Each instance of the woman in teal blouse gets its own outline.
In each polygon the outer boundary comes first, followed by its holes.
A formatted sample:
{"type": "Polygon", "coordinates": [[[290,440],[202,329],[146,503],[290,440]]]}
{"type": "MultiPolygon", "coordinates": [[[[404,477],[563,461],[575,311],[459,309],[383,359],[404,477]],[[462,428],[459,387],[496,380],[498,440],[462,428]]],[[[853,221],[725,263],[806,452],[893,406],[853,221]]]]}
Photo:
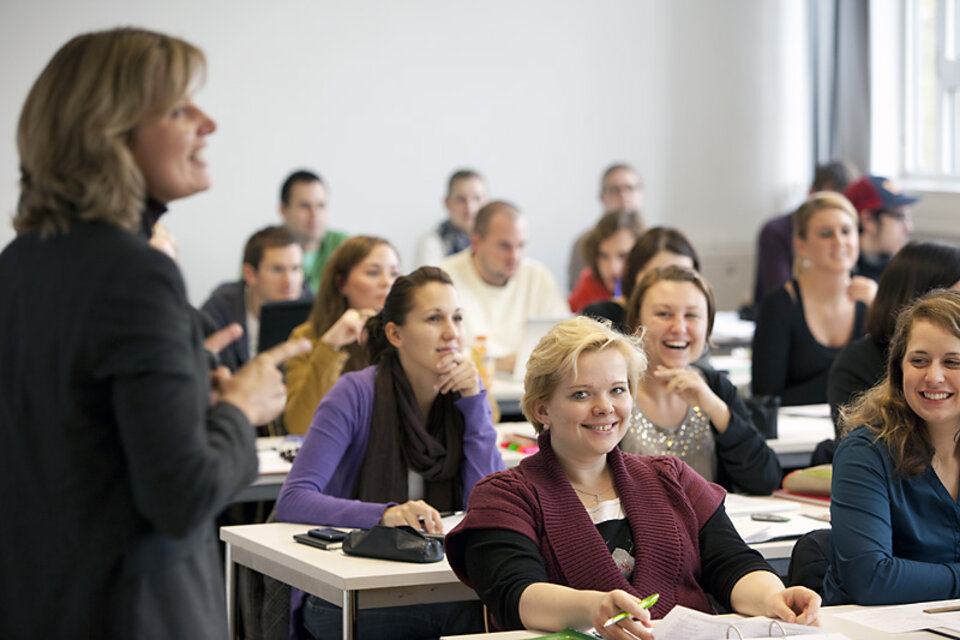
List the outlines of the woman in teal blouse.
{"type": "Polygon", "coordinates": [[[825,604],[853,603],[871,605],[926,601],[960,597],[960,466],[960,292],[938,290],[924,296],[900,315],[890,347],[886,377],[857,401],[841,411],[844,428],[858,426],[839,445],[834,461],[831,511],[833,555],[824,583],[825,604]]]}

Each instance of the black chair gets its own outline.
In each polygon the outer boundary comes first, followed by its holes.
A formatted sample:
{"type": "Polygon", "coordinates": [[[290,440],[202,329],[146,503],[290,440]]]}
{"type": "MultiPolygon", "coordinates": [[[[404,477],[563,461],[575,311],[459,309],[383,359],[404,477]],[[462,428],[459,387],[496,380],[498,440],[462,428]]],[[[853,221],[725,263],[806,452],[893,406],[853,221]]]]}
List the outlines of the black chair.
{"type": "Polygon", "coordinates": [[[822,595],[822,586],[832,553],[831,529],[821,529],[806,533],[798,539],[792,551],[787,577],[787,586],[804,586],[813,590],[822,595]]]}

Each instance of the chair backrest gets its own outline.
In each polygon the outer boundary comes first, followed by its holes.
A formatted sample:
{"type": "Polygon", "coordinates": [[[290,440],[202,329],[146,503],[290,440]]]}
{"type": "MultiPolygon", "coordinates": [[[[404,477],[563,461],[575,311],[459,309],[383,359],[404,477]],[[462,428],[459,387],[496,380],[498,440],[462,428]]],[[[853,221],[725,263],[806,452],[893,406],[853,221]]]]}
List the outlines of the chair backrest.
{"type": "Polygon", "coordinates": [[[798,539],[792,551],[787,578],[787,586],[805,586],[822,595],[822,585],[832,554],[831,529],[820,529],[805,534],[798,539]]]}

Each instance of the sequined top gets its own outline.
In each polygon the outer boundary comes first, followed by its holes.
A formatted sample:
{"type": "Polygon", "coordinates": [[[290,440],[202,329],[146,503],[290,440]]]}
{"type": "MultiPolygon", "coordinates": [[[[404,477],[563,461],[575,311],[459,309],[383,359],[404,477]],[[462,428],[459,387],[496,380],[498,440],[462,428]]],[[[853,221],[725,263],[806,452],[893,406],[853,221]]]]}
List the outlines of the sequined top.
{"type": "Polygon", "coordinates": [[[682,422],[674,428],[664,428],[653,423],[641,410],[639,405],[635,403],[630,426],[620,444],[622,450],[629,453],[644,455],[670,455],[680,458],[711,483],[717,479],[717,460],[715,435],[708,417],[699,406],[694,405],[690,406],[682,422]]]}

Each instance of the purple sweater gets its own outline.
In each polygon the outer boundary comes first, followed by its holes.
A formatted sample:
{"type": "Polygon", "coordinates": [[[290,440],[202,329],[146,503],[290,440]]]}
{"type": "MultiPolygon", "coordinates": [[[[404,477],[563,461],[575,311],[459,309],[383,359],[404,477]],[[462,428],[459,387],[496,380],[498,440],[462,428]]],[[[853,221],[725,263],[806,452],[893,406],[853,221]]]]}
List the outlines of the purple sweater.
{"type": "MultiPolygon", "coordinates": [[[[365,369],[343,375],[321,401],[315,413],[302,447],[284,484],[277,502],[278,517],[280,521],[347,527],[368,528],[378,524],[385,509],[395,503],[369,503],[349,498],[364,458],[370,433],[374,399],[375,365],[365,369]]],[[[461,471],[464,489],[463,504],[466,505],[474,485],[484,476],[505,468],[497,446],[490,407],[485,390],[475,396],[460,398],[455,404],[464,416],[463,459],[461,471]]],[[[305,593],[291,588],[291,638],[299,638],[299,610],[302,606],[305,593]]]]}
{"type": "MultiPolygon", "coordinates": [[[[385,509],[392,504],[363,502],[349,499],[365,455],[370,432],[373,407],[376,365],[365,369],[343,375],[319,404],[303,444],[278,498],[278,519],[282,521],[347,527],[368,528],[378,524],[385,509]]],[[[505,468],[497,448],[490,407],[484,390],[479,395],[459,399],[455,404],[464,416],[463,459],[461,470],[464,490],[463,504],[467,504],[472,487],[484,476],[505,468]]]]}

